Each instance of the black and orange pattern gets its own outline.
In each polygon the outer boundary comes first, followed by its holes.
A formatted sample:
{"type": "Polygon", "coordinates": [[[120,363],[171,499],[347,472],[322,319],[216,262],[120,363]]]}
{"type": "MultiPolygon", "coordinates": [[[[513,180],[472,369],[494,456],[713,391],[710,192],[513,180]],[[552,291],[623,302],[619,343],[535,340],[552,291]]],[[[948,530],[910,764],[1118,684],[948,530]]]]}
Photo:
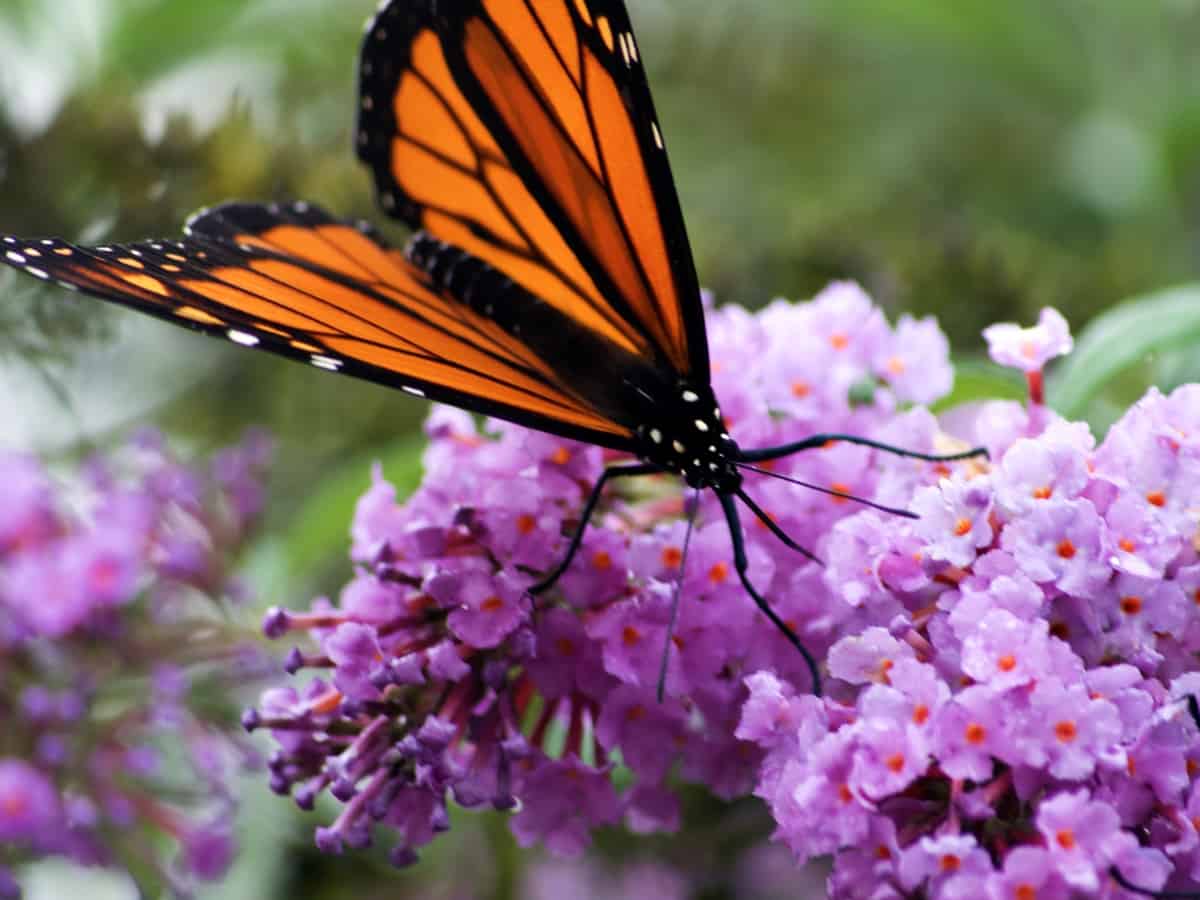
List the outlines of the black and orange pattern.
{"type": "Polygon", "coordinates": [[[405,252],[392,248],[368,224],[339,221],[311,204],[227,204],[192,216],[182,239],[96,247],[2,237],[0,260],[24,271],[210,334],[550,432],[636,453],[645,448],[648,420],[664,414],[653,398],[694,382],[701,391],[708,383],[707,349],[697,283],[671,175],[627,13],[620,2],[573,0],[392,0],[367,28],[362,51],[358,151],[374,172],[382,208],[419,231],[405,252]]]}
{"type": "Polygon", "coordinates": [[[528,290],[615,343],[685,377],[707,384],[709,373],[697,279],[661,135],[627,12],[621,2],[570,0],[425,0],[388,5],[369,28],[362,52],[358,152],[374,171],[383,208],[402,220],[487,261],[528,290]]]}

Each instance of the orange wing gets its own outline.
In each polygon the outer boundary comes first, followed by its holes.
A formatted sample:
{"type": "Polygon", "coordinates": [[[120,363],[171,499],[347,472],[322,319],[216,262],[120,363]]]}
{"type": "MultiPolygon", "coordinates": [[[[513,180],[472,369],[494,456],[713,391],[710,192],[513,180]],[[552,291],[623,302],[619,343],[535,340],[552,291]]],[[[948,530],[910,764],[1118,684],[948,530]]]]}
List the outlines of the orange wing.
{"type": "Polygon", "coordinates": [[[534,428],[619,449],[633,449],[631,430],[605,416],[573,391],[529,348],[490,320],[435,289],[426,274],[381,240],[365,223],[345,223],[308,204],[276,205],[228,204],[193,216],[181,241],[153,241],[86,248],[51,239],[31,240],[0,236],[0,260],[30,275],[125,305],[194,329],[223,336],[238,344],[260,348],[478,412],[503,417],[534,428]]]}
{"type": "Polygon", "coordinates": [[[706,341],[696,275],[661,135],[627,13],[619,0],[392,0],[369,26],[362,51],[358,154],[373,167],[382,204],[388,212],[485,261],[574,320],[647,362],[705,384],[709,378],[706,341]]]}

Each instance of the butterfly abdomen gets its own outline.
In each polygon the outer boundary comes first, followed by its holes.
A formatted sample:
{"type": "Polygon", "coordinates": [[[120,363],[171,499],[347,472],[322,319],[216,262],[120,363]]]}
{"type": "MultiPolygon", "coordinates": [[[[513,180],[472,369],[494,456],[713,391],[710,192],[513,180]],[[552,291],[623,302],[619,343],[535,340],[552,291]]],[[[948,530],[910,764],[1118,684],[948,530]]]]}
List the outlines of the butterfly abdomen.
{"type": "Polygon", "coordinates": [[[524,297],[514,297],[514,293],[525,293],[508,277],[484,261],[460,249],[422,232],[413,237],[405,251],[406,257],[427,274],[434,288],[469,306],[472,310],[495,321],[508,331],[518,327],[518,323],[504,321],[503,311],[512,309],[515,301],[524,301],[524,297]]]}

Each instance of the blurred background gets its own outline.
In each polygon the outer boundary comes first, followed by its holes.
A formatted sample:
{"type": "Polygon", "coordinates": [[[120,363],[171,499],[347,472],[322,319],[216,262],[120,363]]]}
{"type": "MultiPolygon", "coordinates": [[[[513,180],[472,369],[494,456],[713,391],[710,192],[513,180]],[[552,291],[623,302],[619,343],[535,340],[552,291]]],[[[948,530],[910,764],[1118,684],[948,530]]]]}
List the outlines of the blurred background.
{"type": "MultiPolygon", "coordinates": [[[[961,372],[955,399],[1021,392],[981,360],[980,328],[998,319],[1032,323],[1043,304],[1059,307],[1077,332],[1110,307],[1197,278],[1200,255],[1200,0],[759,0],[718,4],[698,0],[628,0],[671,156],[701,280],[722,301],[758,306],[777,296],[806,298],[833,278],[857,278],[890,313],[936,314],[950,337],[961,372]]],[[[226,199],[305,199],[378,222],[369,179],[351,152],[357,42],[374,0],[0,0],[0,231],[94,242],[174,235],[191,210],[226,199]]],[[[209,451],[253,423],[269,427],[280,441],[269,528],[249,564],[262,602],[297,605],[346,581],[347,516],[375,458],[402,487],[419,478],[419,423],[427,408],[392,392],[256,355],[5,272],[0,277],[0,444],[66,459],[111,444],[139,423],[157,423],[180,447],[209,451]]],[[[232,879],[212,897],[535,897],[543,885],[586,884],[615,859],[636,878],[638,859],[678,860],[705,897],[806,896],[767,878],[776,862],[745,855],[766,833],[756,807],[692,798],[697,826],[675,841],[606,838],[592,861],[569,872],[515,851],[500,820],[467,815],[420,867],[397,875],[369,858],[326,860],[309,851],[312,824],[254,783],[246,789],[248,848],[232,879]],[[697,881],[696,858],[716,861],[697,881]]],[[[1168,387],[1200,377],[1196,295],[1176,293],[1153,314],[1163,340],[1106,368],[1102,386],[1063,412],[1088,416],[1099,429],[1151,382],[1168,387]]],[[[38,877],[58,897],[69,872],[47,870],[38,877]]]]}

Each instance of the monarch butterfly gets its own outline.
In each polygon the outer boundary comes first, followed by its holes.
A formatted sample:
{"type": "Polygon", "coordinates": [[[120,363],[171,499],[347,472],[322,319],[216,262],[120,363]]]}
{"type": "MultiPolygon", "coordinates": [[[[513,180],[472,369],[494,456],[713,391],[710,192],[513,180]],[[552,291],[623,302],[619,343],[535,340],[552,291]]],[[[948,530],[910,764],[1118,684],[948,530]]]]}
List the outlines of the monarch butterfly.
{"type": "Polygon", "coordinates": [[[743,451],[727,433],[712,387],[699,286],[660,130],[627,11],[620,0],[390,0],[369,23],[361,50],[357,153],[372,171],[382,209],[415,230],[406,248],[397,251],[367,224],[338,220],[315,206],[232,203],[201,211],[187,221],[183,240],[83,247],[52,239],[0,238],[3,261],[29,274],[217,336],[540,430],[632,454],[641,461],[606,469],[592,489],[565,556],[531,591],[545,591],[571,564],[605,484],[616,478],[662,472],[677,473],[691,488],[714,490],[729,528],[736,571],[751,598],[804,656],[819,694],[820,676],[814,659],[751,583],[736,500],[790,547],[805,554],[743,490],[741,469],[838,439],[937,462],[980,452],[940,456],[911,453],[851,435],[819,434],[785,446],[743,451]]]}

